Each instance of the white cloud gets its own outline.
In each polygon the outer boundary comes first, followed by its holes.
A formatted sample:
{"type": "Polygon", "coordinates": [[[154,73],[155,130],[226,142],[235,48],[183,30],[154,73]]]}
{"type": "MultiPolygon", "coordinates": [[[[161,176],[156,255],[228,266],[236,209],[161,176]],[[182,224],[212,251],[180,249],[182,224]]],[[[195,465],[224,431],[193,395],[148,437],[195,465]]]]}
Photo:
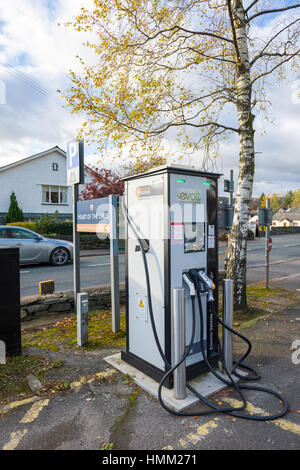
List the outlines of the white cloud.
{"type": "MultiPolygon", "coordinates": [[[[71,28],[64,28],[63,23],[70,20],[79,12],[81,4],[88,8],[93,0],[25,0],[14,0],[0,3],[0,62],[13,65],[17,71],[27,74],[25,79],[31,78],[47,89],[46,96],[19,80],[0,65],[0,82],[4,83],[6,94],[6,104],[0,104],[0,136],[1,142],[0,165],[26,156],[56,145],[65,148],[65,143],[75,135],[81,123],[81,118],[71,114],[69,110],[62,108],[62,103],[56,93],[56,89],[65,89],[68,85],[67,73],[69,69],[79,70],[79,64],[76,58],[77,54],[92,60],[92,54],[80,44],[86,39],[86,34],[80,34],[71,28]],[[57,23],[63,24],[58,28],[57,23]]],[[[272,112],[276,119],[276,125],[267,125],[267,133],[261,137],[261,130],[265,125],[259,116],[255,121],[256,131],[256,168],[254,194],[258,195],[262,192],[279,192],[300,187],[299,171],[300,125],[300,104],[296,96],[299,89],[299,79],[290,73],[291,81],[284,84],[273,83],[269,88],[268,96],[273,106],[272,112]]],[[[239,144],[237,136],[233,136],[228,142],[219,144],[222,157],[216,162],[217,166],[216,170],[223,173],[228,179],[230,168],[234,169],[235,178],[237,182],[238,170],[239,144]]],[[[88,162],[97,162],[97,155],[93,156],[93,148],[87,148],[88,162]]],[[[260,32],[267,33],[273,25],[273,21],[260,26],[260,32]]],[[[170,136],[173,149],[175,144],[174,136],[170,136]]],[[[187,163],[197,163],[197,156],[192,161],[187,163]]],[[[110,156],[105,161],[108,166],[110,156]]],[[[222,193],[222,181],[220,187],[222,193]]]]}
{"type": "Polygon", "coordinates": [[[70,68],[77,70],[78,64],[76,56],[82,49],[81,43],[85,40],[84,36],[62,26],[58,27],[58,22],[65,23],[78,13],[82,4],[88,2],[81,0],[55,0],[50,2],[45,0],[15,0],[0,4],[0,63],[14,66],[14,68],[0,66],[0,80],[4,83],[6,92],[6,105],[1,105],[0,126],[1,149],[0,154],[0,165],[26,156],[32,153],[38,152],[55,145],[65,146],[65,143],[76,135],[82,119],[70,114],[69,110],[63,109],[62,102],[57,93],[57,89],[65,89],[68,85],[67,73],[70,68]],[[42,87],[42,92],[36,90],[42,87]],[[20,81],[16,76],[22,77],[20,81]]]}

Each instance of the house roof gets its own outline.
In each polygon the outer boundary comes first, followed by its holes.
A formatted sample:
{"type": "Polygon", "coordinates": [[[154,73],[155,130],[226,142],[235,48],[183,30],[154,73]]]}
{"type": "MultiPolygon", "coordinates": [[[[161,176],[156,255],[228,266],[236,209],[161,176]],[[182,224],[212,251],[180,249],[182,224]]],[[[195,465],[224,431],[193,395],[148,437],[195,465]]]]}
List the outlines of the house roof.
{"type": "Polygon", "coordinates": [[[273,220],[278,221],[280,221],[287,220],[291,222],[297,220],[299,221],[300,219],[300,207],[292,207],[285,210],[283,209],[281,209],[273,215],[273,220]]]}
{"type": "Polygon", "coordinates": [[[61,149],[60,147],[56,146],[55,147],[39,153],[22,159],[7,165],[0,167],[0,172],[2,172],[20,165],[45,156],[55,151],[59,153],[63,156],[66,157],[66,152],[61,149]]]}

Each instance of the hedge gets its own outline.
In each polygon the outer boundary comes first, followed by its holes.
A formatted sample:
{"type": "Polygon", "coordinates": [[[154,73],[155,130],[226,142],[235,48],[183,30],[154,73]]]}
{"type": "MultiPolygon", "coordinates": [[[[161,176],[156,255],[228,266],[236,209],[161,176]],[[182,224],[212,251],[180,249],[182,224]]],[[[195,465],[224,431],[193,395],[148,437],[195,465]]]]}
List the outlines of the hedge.
{"type": "Polygon", "coordinates": [[[5,225],[22,227],[39,233],[43,235],[55,234],[56,235],[72,235],[72,222],[62,222],[50,221],[45,223],[41,222],[21,222],[9,223],[5,225]]]}
{"type": "Polygon", "coordinates": [[[10,226],[17,226],[21,227],[34,231],[36,231],[36,223],[34,222],[15,222],[11,223],[8,223],[5,225],[10,226]]]}

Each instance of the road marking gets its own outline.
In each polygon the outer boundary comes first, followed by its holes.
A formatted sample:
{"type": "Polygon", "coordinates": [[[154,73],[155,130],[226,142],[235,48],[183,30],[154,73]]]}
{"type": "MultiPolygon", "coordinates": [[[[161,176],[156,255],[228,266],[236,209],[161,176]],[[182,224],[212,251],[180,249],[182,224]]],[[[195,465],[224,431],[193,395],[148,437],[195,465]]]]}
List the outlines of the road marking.
{"type": "MultiPolygon", "coordinates": [[[[295,434],[300,436],[300,426],[285,419],[281,418],[280,418],[276,420],[266,421],[269,423],[278,426],[283,429],[283,430],[292,432],[295,434]]],[[[269,414],[260,408],[255,406],[248,402],[247,403],[246,411],[248,411],[250,415],[256,414],[259,415],[266,416],[269,414]]],[[[222,401],[224,401],[235,407],[241,406],[243,404],[240,401],[226,397],[222,397],[222,401]]]]}
{"type": "Polygon", "coordinates": [[[87,383],[91,383],[97,379],[105,379],[110,377],[116,373],[116,369],[109,369],[109,370],[96,373],[91,377],[89,377],[83,376],[79,381],[75,381],[70,384],[70,388],[75,391],[79,391],[82,386],[87,383]]]}
{"type": "Polygon", "coordinates": [[[218,424],[215,422],[219,420],[219,418],[214,418],[214,419],[210,421],[205,424],[198,427],[196,433],[192,433],[188,434],[187,438],[191,443],[195,445],[196,444],[200,441],[204,439],[204,437],[208,435],[212,430],[218,427],[218,424]]]}
{"type": "Polygon", "coordinates": [[[11,410],[20,406],[25,405],[29,403],[35,402],[40,399],[33,397],[31,398],[30,398],[18,401],[12,402],[7,405],[6,405],[0,409],[0,414],[2,414],[6,413],[11,410]]]}
{"type": "Polygon", "coordinates": [[[30,271],[20,271],[20,274],[25,274],[30,273],[30,271]]]}
{"type": "MultiPolygon", "coordinates": [[[[300,260],[300,258],[291,258],[293,259],[288,259],[276,261],[269,263],[270,265],[274,265],[279,264],[291,262],[300,260]]],[[[247,270],[248,268],[265,267],[265,262],[264,264],[250,265],[247,266],[247,270]]]]}
{"type": "Polygon", "coordinates": [[[37,402],[33,404],[29,411],[27,412],[20,422],[21,423],[30,423],[37,419],[37,418],[43,409],[45,407],[48,405],[50,400],[49,399],[45,399],[37,402]]]}
{"type": "Polygon", "coordinates": [[[105,266],[110,266],[110,263],[107,263],[103,264],[96,264],[88,265],[88,267],[92,267],[105,266]]]}
{"type": "Polygon", "coordinates": [[[288,275],[276,278],[272,278],[269,280],[276,281],[287,279],[292,277],[296,277],[300,276],[300,273],[295,274],[289,275],[288,275]]]}
{"type": "Polygon", "coordinates": [[[23,437],[27,434],[28,430],[29,429],[25,429],[22,431],[12,432],[10,436],[10,439],[8,443],[7,443],[3,446],[3,450],[14,450],[18,445],[23,437]]]}
{"type": "Polygon", "coordinates": [[[189,443],[189,445],[191,444],[196,445],[197,443],[205,438],[205,436],[209,435],[212,430],[218,427],[218,423],[217,422],[220,418],[216,417],[211,420],[203,425],[199,426],[196,431],[197,432],[192,432],[188,434],[185,438],[186,439],[180,439],[179,441],[180,445],[184,448],[186,448],[189,443]]]}

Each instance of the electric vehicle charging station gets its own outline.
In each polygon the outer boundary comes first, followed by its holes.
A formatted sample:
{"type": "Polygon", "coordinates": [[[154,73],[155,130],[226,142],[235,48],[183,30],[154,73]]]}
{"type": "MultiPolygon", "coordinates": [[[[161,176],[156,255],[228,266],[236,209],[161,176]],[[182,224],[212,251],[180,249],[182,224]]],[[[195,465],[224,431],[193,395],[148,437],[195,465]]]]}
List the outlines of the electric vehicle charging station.
{"type": "MultiPolygon", "coordinates": [[[[213,302],[215,311],[218,311],[218,253],[217,230],[217,200],[219,174],[205,173],[192,168],[179,165],[166,165],[141,174],[125,178],[125,202],[128,218],[126,240],[126,291],[127,339],[126,350],[122,352],[122,359],[159,382],[166,373],[166,366],[155,343],[149,309],[152,308],[159,341],[168,362],[172,364],[174,351],[172,329],[172,288],[177,287],[184,287],[186,291],[186,345],[190,341],[192,330],[192,308],[188,272],[193,269],[200,271],[207,276],[214,288],[213,302]],[[150,305],[142,253],[134,229],[142,242],[146,258],[151,287],[151,305],[150,305]]],[[[211,363],[217,365],[217,323],[207,308],[208,294],[201,297],[204,316],[204,344],[211,363]]],[[[195,340],[186,362],[186,378],[190,379],[208,371],[201,354],[199,318],[197,319],[195,340]]],[[[173,388],[173,378],[171,374],[164,383],[169,388],[173,388]]]]}
{"type": "Polygon", "coordinates": [[[219,174],[202,172],[190,167],[178,165],[165,165],[141,174],[125,178],[125,195],[123,199],[123,210],[126,222],[126,349],[115,355],[105,358],[106,362],[123,372],[128,374],[128,367],[134,371],[135,382],[152,393],[154,386],[145,386],[145,377],[153,383],[160,382],[157,391],[159,401],[165,410],[176,416],[202,416],[214,413],[224,413],[231,416],[256,421],[275,420],[285,415],[289,408],[286,399],[278,392],[262,386],[243,384],[236,381],[258,381],[261,375],[244,363],[251,350],[251,342],[239,332],[233,330],[233,280],[223,280],[223,322],[218,315],[218,249],[217,234],[218,184],[219,174]],[[282,411],[273,414],[255,415],[242,413],[248,405],[243,390],[263,392],[276,397],[282,405],[282,411]],[[206,398],[225,386],[231,386],[241,399],[241,405],[222,407],[206,398]],[[232,333],[248,344],[247,350],[238,361],[232,361],[232,333]],[[199,401],[211,408],[203,411],[181,411],[199,401]],[[218,324],[223,326],[223,351],[218,336],[218,324]],[[173,397],[166,402],[166,390],[174,387],[173,397]],[[223,374],[217,369],[221,362],[223,369],[223,374]],[[197,387],[190,380],[196,377],[197,387]],[[211,378],[216,382],[212,385],[208,384],[211,378]],[[187,403],[178,408],[179,401],[187,403]],[[163,384],[167,387],[162,397],[163,384]],[[190,397],[184,396],[187,389],[190,397]],[[206,376],[210,370],[210,379],[206,376]]]}

